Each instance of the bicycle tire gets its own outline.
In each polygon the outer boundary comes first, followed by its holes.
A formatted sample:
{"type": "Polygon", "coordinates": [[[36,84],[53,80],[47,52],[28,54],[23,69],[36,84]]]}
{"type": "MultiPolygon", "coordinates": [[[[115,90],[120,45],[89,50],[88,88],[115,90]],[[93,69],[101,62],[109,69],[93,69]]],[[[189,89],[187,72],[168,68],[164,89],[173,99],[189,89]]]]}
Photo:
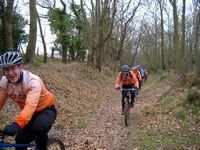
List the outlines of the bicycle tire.
{"type": "Polygon", "coordinates": [[[65,145],[64,144],[60,139],[56,138],[50,138],[48,139],[47,148],[49,150],[65,150],[65,145]]]}
{"type": "Polygon", "coordinates": [[[125,105],[124,111],[124,115],[125,119],[124,117],[125,121],[125,125],[128,126],[129,122],[130,110],[129,103],[128,105],[128,100],[126,100],[125,105]]]}

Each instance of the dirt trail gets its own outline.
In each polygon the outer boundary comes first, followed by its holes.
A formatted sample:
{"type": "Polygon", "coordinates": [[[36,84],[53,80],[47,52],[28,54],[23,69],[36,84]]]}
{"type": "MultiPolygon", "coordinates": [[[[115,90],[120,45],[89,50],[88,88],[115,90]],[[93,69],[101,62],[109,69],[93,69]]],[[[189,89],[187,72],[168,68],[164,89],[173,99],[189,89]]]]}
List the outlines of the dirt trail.
{"type": "Polygon", "coordinates": [[[67,149],[72,150],[88,150],[94,149],[103,150],[135,150],[139,148],[134,147],[134,141],[137,140],[137,136],[138,130],[137,126],[140,119],[142,118],[141,113],[148,105],[151,101],[156,99],[160,97],[165,92],[169,89],[169,86],[165,86],[161,85],[163,87],[148,88],[148,83],[143,87],[143,91],[137,96],[137,101],[135,106],[131,113],[131,121],[130,126],[126,127],[124,123],[124,116],[121,115],[121,108],[120,97],[121,97],[120,93],[112,89],[108,92],[116,96],[111,99],[104,102],[99,108],[96,114],[88,119],[86,128],[78,130],[74,130],[69,132],[66,138],[66,143],[67,149]]]}
{"type": "MultiPolygon", "coordinates": [[[[106,71],[100,74],[95,72],[86,65],[78,63],[74,63],[62,66],[55,64],[55,66],[47,66],[36,68],[29,68],[43,79],[48,89],[49,89],[55,94],[57,101],[56,105],[58,110],[58,116],[52,130],[60,131],[67,150],[142,150],[149,146],[149,143],[145,144],[140,142],[149,142],[149,136],[160,135],[160,130],[164,134],[155,141],[154,139],[155,145],[152,149],[158,146],[158,149],[167,149],[166,146],[165,141],[173,139],[176,142],[177,137],[185,142],[185,145],[180,142],[180,145],[186,146],[188,139],[182,139],[186,134],[185,132],[181,133],[180,123],[185,126],[193,127],[188,134],[191,140],[195,139],[198,146],[199,136],[199,128],[198,124],[195,126],[179,120],[175,120],[173,116],[168,116],[167,112],[179,105],[180,101],[174,103],[160,115],[160,110],[154,110],[160,99],[168,93],[173,92],[173,89],[177,87],[172,85],[176,84],[177,77],[172,73],[150,75],[149,79],[142,88],[141,92],[137,97],[136,105],[135,106],[131,113],[130,126],[126,127],[124,123],[124,116],[121,115],[121,93],[114,89],[114,82],[116,78],[113,74],[113,72],[106,71]],[[166,134],[173,135],[175,130],[176,131],[175,135],[165,139],[166,134]],[[147,134],[147,139],[142,140],[144,136],[143,131],[147,134]]],[[[0,125],[4,126],[12,121],[19,112],[15,104],[8,101],[2,112],[0,117],[1,121],[0,125]]],[[[171,144],[169,141],[168,144],[170,149],[171,144]]],[[[193,119],[188,121],[193,123],[193,119]]],[[[178,110],[174,110],[175,112],[179,112],[178,110]]],[[[181,88],[180,92],[184,91],[181,88]]],[[[179,93],[176,93],[177,98],[179,93]]]]}

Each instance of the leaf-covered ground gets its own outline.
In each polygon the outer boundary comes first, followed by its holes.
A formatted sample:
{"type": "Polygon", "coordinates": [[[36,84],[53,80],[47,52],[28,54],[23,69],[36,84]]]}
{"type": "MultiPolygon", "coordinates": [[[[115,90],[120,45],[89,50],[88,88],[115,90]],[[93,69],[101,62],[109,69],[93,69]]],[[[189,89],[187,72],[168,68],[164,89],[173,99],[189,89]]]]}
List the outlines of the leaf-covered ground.
{"type": "MultiPolygon", "coordinates": [[[[121,113],[121,104],[120,100],[121,96],[119,92],[114,89],[114,85],[117,74],[111,72],[108,68],[104,68],[101,73],[92,68],[89,68],[86,64],[74,63],[64,65],[60,63],[53,62],[53,63],[44,66],[32,67],[28,66],[27,68],[41,77],[44,81],[48,89],[56,95],[57,101],[56,106],[58,110],[58,117],[53,127],[52,131],[56,130],[61,133],[61,137],[67,149],[72,150],[148,150],[183,149],[187,150],[192,149],[196,150],[200,148],[200,142],[199,114],[194,115],[194,114],[184,110],[181,106],[188,89],[181,88],[176,85],[177,76],[171,73],[167,73],[160,75],[151,75],[143,87],[137,98],[136,104],[131,113],[131,121],[130,126],[125,127],[124,123],[124,119],[121,113]],[[184,119],[180,117],[184,113],[184,119]]],[[[1,123],[0,125],[2,126],[12,121],[13,117],[15,117],[19,110],[16,110],[16,106],[12,104],[8,101],[5,106],[0,115],[1,123]]]]}

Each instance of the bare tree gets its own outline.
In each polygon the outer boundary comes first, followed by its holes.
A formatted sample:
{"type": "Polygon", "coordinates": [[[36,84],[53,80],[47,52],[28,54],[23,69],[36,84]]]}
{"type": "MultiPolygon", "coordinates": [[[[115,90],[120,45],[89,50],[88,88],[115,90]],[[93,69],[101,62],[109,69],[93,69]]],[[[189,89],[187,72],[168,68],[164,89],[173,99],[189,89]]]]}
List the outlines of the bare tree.
{"type": "Polygon", "coordinates": [[[47,51],[45,39],[43,33],[42,27],[39,15],[38,16],[38,11],[37,13],[37,18],[39,26],[41,38],[42,40],[44,51],[44,58],[43,62],[45,62],[46,64],[47,60],[47,51]]]}
{"type": "Polygon", "coordinates": [[[195,42],[194,46],[195,52],[196,58],[195,56],[196,67],[196,71],[199,76],[200,74],[200,60],[199,62],[200,54],[200,45],[199,38],[200,34],[199,36],[200,32],[200,10],[199,12],[200,8],[200,1],[198,0],[196,0],[195,3],[196,7],[195,5],[196,9],[195,8],[196,13],[196,17],[195,30],[195,42]]]}
{"type": "Polygon", "coordinates": [[[161,27],[161,65],[163,70],[165,70],[166,69],[165,64],[165,60],[164,57],[165,59],[164,50],[165,52],[164,47],[165,47],[164,44],[164,24],[163,13],[164,1],[162,0],[157,0],[159,4],[160,13],[161,27]]]}
{"type": "Polygon", "coordinates": [[[174,34],[173,38],[174,40],[174,46],[173,44],[174,50],[174,55],[175,53],[174,57],[175,55],[174,61],[177,69],[181,69],[179,68],[180,66],[180,58],[181,60],[180,55],[179,40],[179,36],[178,25],[178,21],[177,6],[177,0],[169,0],[173,8],[173,13],[174,29],[174,34]]]}
{"type": "MultiPolygon", "coordinates": [[[[142,31],[141,28],[139,32],[141,33],[139,33],[135,46],[136,44],[135,53],[134,51],[133,55],[130,65],[133,66],[135,62],[136,58],[139,48],[142,35],[142,31]]],[[[142,25],[141,26],[142,28],[142,25]]]]}
{"type": "MultiPolygon", "coordinates": [[[[137,3],[137,4],[133,9],[131,14],[130,17],[128,17],[126,16],[125,18],[124,14],[126,11],[126,10],[130,9],[127,7],[131,6],[129,4],[133,1],[131,0],[128,2],[128,5],[125,10],[120,11],[122,12],[121,17],[122,15],[122,19],[123,21],[126,17],[127,19],[124,24],[122,20],[121,25],[121,29],[120,42],[119,47],[117,51],[117,54],[116,61],[119,61],[122,55],[124,48],[123,50],[124,42],[127,32],[127,28],[129,24],[132,20],[135,15],[136,12],[141,3],[141,0],[137,3]]],[[[122,8],[123,10],[123,7],[122,8]]]]}
{"type": "Polygon", "coordinates": [[[186,41],[185,37],[186,35],[186,23],[185,19],[186,21],[185,17],[186,5],[186,0],[181,1],[183,2],[182,11],[182,20],[181,25],[182,23],[181,30],[182,35],[181,38],[181,42],[180,57],[180,63],[181,61],[180,66],[181,73],[182,71],[183,73],[186,72],[187,68],[188,67],[184,67],[186,66],[186,58],[185,54],[187,53],[185,53],[186,49],[185,51],[186,47],[185,49],[186,41]]]}
{"type": "Polygon", "coordinates": [[[34,63],[34,59],[36,46],[37,30],[37,15],[36,4],[36,0],[30,0],[29,2],[30,18],[30,25],[29,40],[26,52],[25,61],[25,62],[30,63],[34,63]]]}
{"type": "Polygon", "coordinates": [[[12,30],[12,16],[13,8],[14,0],[7,0],[7,5],[6,2],[1,0],[0,4],[1,6],[2,21],[3,25],[3,49],[13,49],[13,45],[12,30]]]}
{"type": "Polygon", "coordinates": [[[100,71],[101,71],[102,63],[102,58],[104,54],[104,48],[106,43],[109,39],[111,37],[114,26],[114,21],[116,13],[117,9],[116,11],[117,0],[101,0],[103,1],[96,0],[94,4],[93,0],[89,1],[91,2],[91,8],[88,8],[83,1],[84,0],[80,0],[82,16],[82,32],[83,36],[87,39],[88,43],[89,56],[88,61],[90,65],[94,66],[100,71]],[[89,10],[90,14],[91,15],[87,18],[85,11],[85,7],[89,10]]]}

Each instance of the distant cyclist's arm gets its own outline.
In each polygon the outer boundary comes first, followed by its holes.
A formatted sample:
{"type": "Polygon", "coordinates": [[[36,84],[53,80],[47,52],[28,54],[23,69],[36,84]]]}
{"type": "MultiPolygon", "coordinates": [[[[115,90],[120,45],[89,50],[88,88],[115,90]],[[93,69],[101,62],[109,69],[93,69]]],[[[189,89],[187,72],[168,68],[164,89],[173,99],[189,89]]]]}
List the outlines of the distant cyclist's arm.
{"type": "Polygon", "coordinates": [[[121,86],[121,73],[119,73],[116,80],[115,87],[118,88],[121,86]]]}
{"type": "Polygon", "coordinates": [[[134,75],[133,74],[134,86],[137,88],[139,88],[139,82],[136,76],[134,75]]]}
{"type": "Polygon", "coordinates": [[[7,97],[5,86],[5,85],[2,84],[4,83],[0,82],[0,111],[5,104],[7,97]]]}
{"type": "Polygon", "coordinates": [[[3,94],[0,89],[0,111],[5,104],[7,98],[6,93],[5,95],[3,91],[3,94]]]}

